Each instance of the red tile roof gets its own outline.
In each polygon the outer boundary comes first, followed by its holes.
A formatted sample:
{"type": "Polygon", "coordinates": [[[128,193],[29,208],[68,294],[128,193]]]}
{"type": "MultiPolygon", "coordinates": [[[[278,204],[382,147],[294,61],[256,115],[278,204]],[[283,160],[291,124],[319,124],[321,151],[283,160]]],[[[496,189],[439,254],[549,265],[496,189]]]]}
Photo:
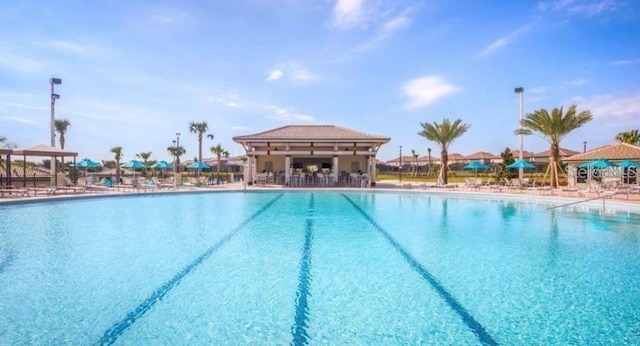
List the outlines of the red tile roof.
{"type": "Polygon", "coordinates": [[[382,136],[370,134],[334,125],[290,125],[254,134],[232,137],[235,142],[252,141],[284,141],[332,140],[344,141],[359,140],[370,140],[388,142],[391,138],[382,136]]]}
{"type": "Polygon", "coordinates": [[[640,159],[640,147],[624,143],[619,143],[611,145],[603,146],[592,150],[565,158],[564,161],[588,161],[602,158],[610,160],[639,159],[640,159]]]}

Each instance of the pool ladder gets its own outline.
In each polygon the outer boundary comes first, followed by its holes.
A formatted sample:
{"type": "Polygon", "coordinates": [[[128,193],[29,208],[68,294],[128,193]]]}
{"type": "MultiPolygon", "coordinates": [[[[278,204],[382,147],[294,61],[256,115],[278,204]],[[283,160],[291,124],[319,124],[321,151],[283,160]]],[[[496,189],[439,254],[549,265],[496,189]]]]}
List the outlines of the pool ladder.
{"type": "Polygon", "coordinates": [[[611,198],[615,195],[624,193],[626,192],[610,192],[599,196],[590,198],[578,201],[566,203],[565,204],[550,206],[552,207],[547,207],[546,210],[549,210],[567,206],[574,205],[599,199],[602,199],[602,210],[605,211],[606,207],[606,206],[605,202],[607,198],[611,198]]]}

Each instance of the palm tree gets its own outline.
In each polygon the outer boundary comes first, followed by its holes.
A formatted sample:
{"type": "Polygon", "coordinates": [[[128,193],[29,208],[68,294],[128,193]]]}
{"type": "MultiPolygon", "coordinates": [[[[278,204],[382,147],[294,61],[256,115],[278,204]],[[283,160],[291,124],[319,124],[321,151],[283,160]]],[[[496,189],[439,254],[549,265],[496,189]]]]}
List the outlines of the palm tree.
{"type": "Polygon", "coordinates": [[[463,124],[461,119],[457,119],[452,122],[447,117],[440,123],[435,122],[431,123],[420,123],[423,129],[419,134],[427,139],[436,143],[441,148],[441,160],[442,168],[439,179],[439,183],[447,185],[448,181],[448,147],[454,140],[460,137],[468,130],[471,125],[467,124],[463,124]]]}
{"type": "MultiPolygon", "coordinates": [[[[198,160],[202,162],[202,143],[204,134],[207,132],[208,128],[208,124],[205,122],[196,122],[194,121],[189,124],[189,131],[192,133],[196,133],[198,136],[198,160]]],[[[212,137],[209,138],[213,138],[212,135],[208,135],[212,137]]]]}
{"type": "Polygon", "coordinates": [[[210,148],[211,152],[217,157],[217,175],[219,180],[220,174],[221,162],[221,158],[222,156],[227,157],[229,156],[229,152],[224,149],[220,143],[219,144],[210,148]]]}
{"type": "Polygon", "coordinates": [[[175,145],[167,148],[167,149],[171,155],[175,158],[175,162],[176,172],[180,172],[179,168],[180,164],[180,156],[184,155],[186,152],[185,148],[181,146],[177,146],[175,145]]]}
{"type": "Polygon", "coordinates": [[[427,148],[428,156],[428,176],[432,175],[431,174],[431,168],[432,162],[431,153],[432,149],[431,148],[427,148]]]}
{"type": "MultiPolygon", "coordinates": [[[[55,130],[60,134],[60,138],[59,140],[61,149],[64,149],[66,140],[65,135],[69,126],[71,125],[69,120],[65,119],[55,119],[54,124],[55,130]]],[[[61,157],[61,164],[63,168],[64,166],[64,157],[61,157]]]]}
{"type": "Polygon", "coordinates": [[[411,177],[417,177],[418,165],[418,156],[420,156],[416,153],[415,149],[413,149],[411,150],[413,159],[412,162],[412,172],[411,177]]]}
{"type": "Polygon", "coordinates": [[[117,146],[110,149],[110,152],[114,153],[114,158],[116,162],[116,182],[120,183],[120,161],[122,157],[122,147],[118,146],[117,146]]]}
{"type": "Polygon", "coordinates": [[[136,157],[140,158],[146,166],[149,159],[152,153],[153,152],[143,152],[136,154],[136,157]]]}
{"type": "Polygon", "coordinates": [[[632,130],[625,132],[618,133],[615,139],[621,142],[621,143],[625,143],[635,145],[639,145],[640,143],[640,135],[639,130],[635,129],[637,130],[632,130]]]}
{"type": "Polygon", "coordinates": [[[562,107],[553,109],[550,115],[547,110],[541,109],[534,111],[534,113],[527,114],[525,118],[521,122],[522,128],[515,131],[516,134],[530,135],[534,133],[550,143],[551,157],[551,185],[554,189],[559,186],[558,175],[558,164],[560,161],[560,143],[563,138],[572,131],[592,120],[593,116],[589,110],[578,113],[576,112],[577,105],[571,105],[565,114],[562,107]]]}

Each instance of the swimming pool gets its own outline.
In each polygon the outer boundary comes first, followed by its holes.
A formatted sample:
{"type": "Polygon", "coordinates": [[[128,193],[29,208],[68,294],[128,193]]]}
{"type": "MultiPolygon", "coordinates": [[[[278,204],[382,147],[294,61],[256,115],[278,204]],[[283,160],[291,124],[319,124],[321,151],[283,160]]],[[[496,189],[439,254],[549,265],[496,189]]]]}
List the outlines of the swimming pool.
{"type": "Polygon", "coordinates": [[[404,193],[333,192],[277,192],[153,195],[0,206],[0,344],[365,344],[632,344],[640,340],[640,216],[628,213],[603,213],[580,208],[547,211],[544,204],[477,198],[404,193]]]}

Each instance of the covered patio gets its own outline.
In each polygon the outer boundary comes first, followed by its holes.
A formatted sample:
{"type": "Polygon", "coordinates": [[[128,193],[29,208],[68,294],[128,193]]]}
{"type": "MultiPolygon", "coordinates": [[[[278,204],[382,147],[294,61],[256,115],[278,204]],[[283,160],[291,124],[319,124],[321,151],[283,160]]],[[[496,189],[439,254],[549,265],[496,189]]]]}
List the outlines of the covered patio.
{"type": "MultiPolygon", "coordinates": [[[[574,186],[579,183],[583,183],[592,178],[588,169],[584,168],[580,168],[581,165],[591,161],[602,159],[607,160],[615,165],[625,160],[629,160],[640,161],[640,147],[625,143],[616,143],[616,144],[600,147],[589,151],[564,158],[563,160],[567,165],[568,186],[574,186]]],[[[632,167],[627,168],[621,167],[611,167],[603,170],[595,179],[610,183],[615,182],[634,185],[640,185],[640,179],[638,179],[636,168],[632,167]]]]}
{"type": "Polygon", "coordinates": [[[334,125],[290,125],[254,134],[233,137],[233,140],[243,146],[247,155],[247,163],[244,173],[245,182],[249,184],[272,184],[296,187],[297,186],[364,186],[375,185],[376,177],[376,154],[382,145],[389,142],[390,138],[366,133],[334,125]]]}
{"type": "MultiPolygon", "coordinates": [[[[53,186],[64,183],[64,176],[59,176],[56,165],[57,158],[64,157],[73,157],[74,167],[77,155],[77,153],[41,144],[29,148],[13,150],[12,155],[22,155],[24,164],[22,176],[23,178],[22,186],[26,187],[26,156],[39,157],[51,157],[51,165],[52,169],[50,183],[53,186]]],[[[8,171],[7,181],[8,185],[11,185],[11,168],[10,170],[11,163],[9,158],[7,161],[7,173],[8,171]]]]}

